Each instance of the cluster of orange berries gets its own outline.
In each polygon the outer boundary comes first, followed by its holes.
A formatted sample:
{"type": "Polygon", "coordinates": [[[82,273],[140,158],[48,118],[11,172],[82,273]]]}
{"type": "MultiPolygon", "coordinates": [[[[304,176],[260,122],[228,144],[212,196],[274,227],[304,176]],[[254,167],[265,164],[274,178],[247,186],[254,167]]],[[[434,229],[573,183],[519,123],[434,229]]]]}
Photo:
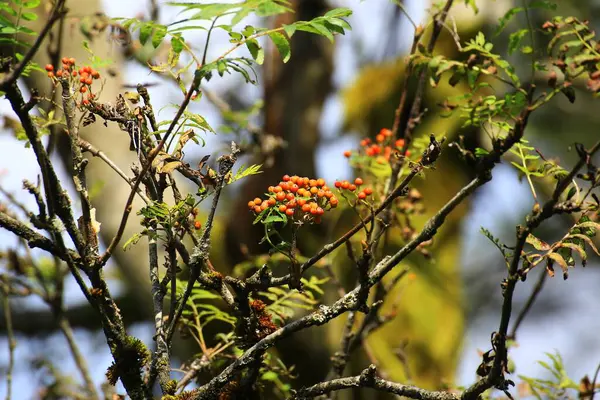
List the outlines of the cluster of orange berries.
{"type": "Polygon", "coordinates": [[[273,208],[284,214],[290,218],[302,219],[306,221],[313,221],[320,224],[320,217],[324,214],[325,210],[337,207],[339,201],[322,178],[316,179],[311,179],[304,177],[284,175],[281,182],[276,186],[270,186],[268,189],[267,199],[256,198],[248,203],[249,209],[258,215],[268,209],[273,208]]]}
{"type": "Polygon", "coordinates": [[[350,183],[350,182],[346,180],[342,181],[336,181],[334,185],[337,188],[341,190],[347,190],[356,193],[358,199],[362,200],[366,199],[369,195],[373,194],[373,189],[369,187],[364,188],[357,193],[356,192],[359,187],[363,185],[364,182],[362,178],[358,177],[354,180],[354,183],[350,183]]]}
{"type": "MultiPolygon", "coordinates": [[[[375,157],[377,162],[383,164],[389,161],[392,154],[395,151],[403,152],[405,156],[410,157],[410,151],[404,152],[405,140],[403,139],[398,139],[393,142],[393,134],[391,130],[383,127],[375,139],[375,143],[369,138],[362,139],[360,142],[360,146],[364,149],[364,153],[368,156],[375,157]]],[[[344,156],[348,158],[352,157],[352,151],[348,150],[344,152],[344,156]]]]}
{"type": "Polygon", "coordinates": [[[75,66],[76,60],[73,58],[62,57],[62,68],[54,72],[54,68],[53,65],[49,64],[45,66],[49,78],[57,77],[58,78],[70,77],[75,78],[79,77],[79,92],[83,94],[90,91],[86,99],[81,100],[83,105],[88,105],[90,101],[94,98],[94,94],[91,91],[91,86],[94,80],[100,79],[100,73],[89,66],[83,66],[77,70],[75,66]]]}

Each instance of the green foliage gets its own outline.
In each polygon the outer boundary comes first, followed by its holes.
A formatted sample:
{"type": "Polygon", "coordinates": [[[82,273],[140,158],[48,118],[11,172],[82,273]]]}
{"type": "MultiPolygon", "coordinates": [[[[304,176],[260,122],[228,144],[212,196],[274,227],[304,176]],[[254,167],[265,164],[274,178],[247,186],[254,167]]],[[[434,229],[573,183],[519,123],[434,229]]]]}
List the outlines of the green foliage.
{"type": "Polygon", "coordinates": [[[13,0],[0,3],[0,43],[16,46],[29,47],[28,44],[18,39],[17,35],[22,34],[36,36],[36,32],[22,25],[22,21],[33,21],[37,20],[37,14],[32,11],[40,5],[41,0],[13,0]]]}
{"type": "Polygon", "coordinates": [[[264,172],[260,170],[262,166],[263,165],[251,165],[247,167],[246,168],[243,164],[232,177],[231,176],[227,183],[230,184],[235,182],[246,177],[259,174],[264,172]]]}
{"type": "MultiPolygon", "coordinates": [[[[14,58],[13,62],[21,62],[24,56],[21,51],[30,47],[29,43],[21,39],[18,35],[26,35],[32,37],[36,36],[37,32],[25,26],[24,23],[38,20],[38,16],[34,10],[40,6],[41,0],[10,0],[0,2],[0,45],[7,46],[12,46],[14,51],[14,58]]],[[[32,71],[44,71],[35,62],[29,61],[22,73],[23,76],[29,76],[32,71]]]]}
{"type": "Polygon", "coordinates": [[[568,375],[565,369],[562,358],[558,352],[554,354],[546,353],[550,362],[538,361],[538,364],[544,368],[550,375],[551,379],[539,379],[518,375],[520,379],[526,383],[527,387],[524,391],[525,397],[529,394],[540,400],[547,399],[574,398],[578,391],[579,387],[568,375]]]}
{"type": "Polygon", "coordinates": [[[576,252],[581,260],[582,266],[585,266],[588,258],[586,250],[586,245],[600,256],[600,254],[593,241],[597,231],[600,229],[600,224],[591,220],[587,215],[583,215],[561,240],[551,244],[544,241],[531,234],[527,237],[527,243],[531,245],[537,252],[524,252],[523,256],[524,262],[525,273],[543,261],[546,260],[546,268],[550,276],[554,276],[554,265],[558,264],[562,270],[564,279],[568,279],[568,270],[575,266],[576,262],[572,252],[576,252]]]}
{"type": "Polygon", "coordinates": [[[181,13],[187,17],[166,26],[152,21],[142,21],[136,18],[118,19],[124,29],[137,34],[142,45],[150,42],[155,49],[164,44],[164,39],[170,37],[170,47],[168,61],[151,67],[154,72],[167,73],[180,82],[180,74],[187,72],[192,65],[196,64],[196,79],[210,79],[214,70],[222,77],[226,73],[239,73],[247,83],[257,83],[256,74],[251,67],[253,62],[260,65],[264,62],[265,54],[259,39],[264,36],[270,39],[279,52],[283,62],[289,61],[291,54],[289,40],[297,30],[324,36],[332,42],[335,34],[343,34],[351,28],[345,18],[351,15],[351,10],[344,8],[338,8],[328,11],[325,15],[309,21],[300,21],[272,29],[261,28],[247,25],[242,29],[235,29],[245,18],[253,14],[259,17],[267,17],[291,11],[287,0],[247,0],[235,3],[205,3],[169,2],[169,5],[181,8],[181,13]],[[233,47],[220,57],[211,62],[205,63],[207,45],[202,56],[194,54],[191,48],[187,46],[183,35],[184,31],[200,30],[207,31],[207,41],[213,29],[222,30],[228,33],[233,47]],[[246,47],[252,58],[240,57],[230,58],[226,56],[241,46],[246,47]],[[194,61],[184,66],[179,66],[180,55],[186,50],[194,61]],[[210,28],[190,24],[190,23],[211,21],[210,28]],[[217,24],[222,17],[231,18],[229,23],[217,24]]]}
{"type": "Polygon", "coordinates": [[[297,309],[312,311],[319,303],[316,297],[324,294],[322,287],[330,278],[324,278],[320,279],[313,275],[308,279],[301,278],[304,290],[302,293],[296,290],[290,290],[287,286],[279,287],[270,287],[266,292],[262,291],[257,294],[261,297],[265,298],[269,301],[266,308],[272,315],[275,322],[281,325],[287,320],[293,317],[297,309]]]}

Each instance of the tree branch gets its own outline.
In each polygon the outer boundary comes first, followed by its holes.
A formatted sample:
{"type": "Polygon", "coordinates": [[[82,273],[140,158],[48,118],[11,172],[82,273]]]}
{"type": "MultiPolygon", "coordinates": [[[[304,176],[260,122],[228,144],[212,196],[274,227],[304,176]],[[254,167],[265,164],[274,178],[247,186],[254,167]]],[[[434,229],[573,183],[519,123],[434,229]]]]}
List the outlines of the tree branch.
{"type": "Polygon", "coordinates": [[[330,393],[336,391],[353,388],[370,388],[379,391],[386,392],[413,399],[430,400],[458,400],[458,396],[448,392],[436,391],[429,391],[413,386],[396,383],[385,380],[376,376],[376,367],[371,365],[358,376],[335,379],[317,384],[312,386],[300,389],[292,399],[299,400],[309,399],[321,395],[330,393]]]}

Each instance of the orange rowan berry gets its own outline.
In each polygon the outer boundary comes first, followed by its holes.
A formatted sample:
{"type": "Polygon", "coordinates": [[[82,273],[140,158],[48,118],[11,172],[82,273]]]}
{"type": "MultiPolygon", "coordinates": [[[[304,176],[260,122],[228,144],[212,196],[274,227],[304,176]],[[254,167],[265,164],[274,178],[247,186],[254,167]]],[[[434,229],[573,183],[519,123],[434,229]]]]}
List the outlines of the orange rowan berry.
{"type": "Polygon", "coordinates": [[[332,197],[329,201],[330,204],[332,208],[335,208],[337,206],[339,202],[337,198],[336,197],[332,197]]]}
{"type": "Polygon", "coordinates": [[[72,71],[72,76],[75,77],[77,76],[77,71],[72,71]]]}
{"type": "Polygon", "coordinates": [[[326,186],[325,185],[325,180],[323,178],[319,178],[318,180],[317,178],[317,186],[320,187],[326,186]]]}
{"type": "Polygon", "coordinates": [[[294,199],[290,200],[287,204],[288,208],[292,208],[296,207],[297,203],[296,199],[294,199]]]}
{"type": "Polygon", "coordinates": [[[93,82],[92,78],[89,77],[85,79],[85,83],[88,85],[91,85],[93,82]]]}
{"type": "Polygon", "coordinates": [[[317,197],[321,198],[325,196],[325,191],[321,190],[318,190],[317,193],[317,197]]]}
{"type": "Polygon", "coordinates": [[[291,177],[290,180],[291,182],[295,184],[298,183],[298,179],[299,177],[295,175],[291,177]]]}
{"type": "Polygon", "coordinates": [[[296,184],[292,184],[289,188],[289,190],[293,193],[297,193],[299,189],[299,186],[296,184]]]}
{"type": "Polygon", "coordinates": [[[253,209],[255,205],[254,202],[255,201],[249,201],[248,204],[249,209],[253,209]]]}
{"type": "Polygon", "coordinates": [[[319,207],[317,207],[316,210],[316,215],[318,215],[319,216],[324,214],[324,212],[323,208],[319,207]]]}
{"type": "Polygon", "coordinates": [[[398,148],[403,148],[405,144],[405,140],[403,139],[398,139],[397,141],[396,139],[395,146],[398,148]]]}
{"type": "Polygon", "coordinates": [[[82,68],[84,72],[89,73],[93,72],[92,71],[91,67],[89,66],[85,66],[82,68]]]}
{"type": "Polygon", "coordinates": [[[45,70],[48,72],[54,71],[54,68],[52,64],[48,64],[45,66],[45,70]]]}
{"type": "Polygon", "coordinates": [[[346,158],[350,158],[352,153],[351,152],[350,150],[346,150],[346,152],[345,150],[343,154],[346,158]]]}
{"type": "Polygon", "coordinates": [[[295,212],[296,211],[292,208],[288,208],[285,212],[287,216],[293,216],[295,212]]]}
{"type": "Polygon", "coordinates": [[[283,191],[281,190],[283,190],[281,186],[276,186],[273,188],[273,192],[275,193],[279,193],[283,191]]]}
{"type": "Polygon", "coordinates": [[[388,161],[383,156],[379,156],[378,158],[377,156],[376,162],[380,164],[384,164],[388,161]]]}
{"type": "Polygon", "coordinates": [[[269,186],[268,188],[268,192],[270,192],[270,193],[274,191],[274,187],[273,186],[269,186]]]}
{"type": "Polygon", "coordinates": [[[316,187],[317,185],[317,180],[313,179],[310,179],[309,181],[309,185],[312,189],[312,187],[316,187]]]}
{"type": "Polygon", "coordinates": [[[47,73],[47,75],[49,78],[53,78],[54,77],[54,73],[51,71],[47,73]]]}
{"type": "Polygon", "coordinates": [[[258,214],[261,213],[261,209],[260,206],[255,206],[254,208],[254,212],[258,214]]]}
{"type": "Polygon", "coordinates": [[[276,203],[276,199],[272,197],[270,197],[267,201],[267,202],[269,205],[270,206],[274,206],[276,203]]]}
{"type": "Polygon", "coordinates": [[[258,206],[259,205],[263,202],[262,201],[260,198],[256,197],[254,200],[254,204],[258,206]]]}
{"type": "Polygon", "coordinates": [[[74,57],[73,59],[72,57],[68,59],[69,64],[74,65],[76,61],[74,57]]]}
{"type": "Polygon", "coordinates": [[[289,201],[295,198],[294,194],[292,193],[287,193],[286,195],[286,199],[289,201]]]}
{"type": "Polygon", "coordinates": [[[349,184],[348,189],[348,190],[353,191],[357,190],[356,189],[356,185],[352,184],[349,184]]]}
{"type": "Polygon", "coordinates": [[[310,212],[311,214],[316,216],[318,214],[317,207],[312,208],[311,206],[310,212]]]}
{"type": "Polygon", "coordinates": [[[83,84],[84,82],[85,84],[86,79],[85,77],[81,76],[79,80],[79,82],[83,84]]]}
{"type": "Polygon", "coordinates": [[[197,230],[201,229],[202,225],[200,221],[195,221],[194,224],[194,228],[197,230]]]}
{"type": "Polygon", "coordinates": [[[406,158],[407,157],[410,157],[411,153],[408,149],[405,153],[406,158]]]}
{"type": "Polygon", "coordinates": [[[279,211],[281,212],[285,212],[287,210],[287,206],[285,205],[280,205],[279,207],[279,211]]]}
{"type": "Polygon", "coordinates": [[[278,201],[282,201],[286,198],[286,194],[280,191],[276,194],[276,198],[278,201]]]}
{"type": "Polygon", "coordinates": [[[390,129],[386,128],[382,128],[379,133],[380,135],[384,135],[384,136],[388,137],[392,136],[392,131],[390,129]]]}
{"type": "Polygon", "coordinates": [[[290,176],[286,174],[286,176],[285,174],[282,179],[285,183],[286,182],[290,181],[290,176]]]}
{"type": "Polygon", "coordinates": [[[334,186],[339,189],[340,188],[342,187],[342,182],[338,181],[335,181],[334,186]]]}
{"type": "Polygon", "coordinates": [[[296,200],[297,204],[301,207],[302,207],[306,204],[306,200],[302,198],[300,198],[296,200]]]}
{"type": "Polygon", "coordinates": [[[92,71],[91,74],[93,79],[99,79],[100,77],[100,73],[97,71],[92,71]]]}
{"type": "Polygon", "coordinates": [[[260,207],[262,212],[263,211],[266,210],[268,208],[268,204],[267,201],[264,201],[261,205],[260,207]]]}
{"type": "Polygon", "coordinates": [[[63,70],[59,70],[56,72],[56,76],[60,78],[61,77],[63,76],[63,70]]]}
{"type": "Polygon", "coordinates": [[[371,195],[373,193],[373,189],[371,188],[366,188],[365,187],[364,192],[367,195],[371,195]]]}
{"type": "Polygon", "coordinates": [[[61,60],[63,64],[69,64],[69,59],[67,57],[63,57],[61,60]]]}
{"type": "Polygon", "coordinates": [[[88,104],[89,106],[90,102],[88,99],[84,99],[83,101],[82,99],[82,104],[87,106],[88,104]]]}
{"type": "Polygon", "coordinates": [[[363,179],[359,177],[357,177],[354,182],[355,185],[359,186],[363,184],[363,179]]]}
{"type": "Polygon", "coordinates": [[[385,136],[380,134],[376,136],[376,141],[381,143],[382,142],[385,140],[385,136]]]}
{"type": "Polygon", "coordinates": [[[358,198],[362,200],[366,198],[367,196],[365,192],[363,191],[362,191],[358,194],[358,198]]]}
{"type": "Polygon", "coordinates": [[[317,187],[311,187],[310,192],[310,193],[314,195],[318,193],[319,189],[318,191],[317,187]]]}
{"type": "Polygon", "coordinates": [[[310,212],[311,208],[310,204],[309,204],[306,203],[301,206],[302,207],[302,211],[305,212],[310,212]]]}
{"type": "Polygon", "coordinates": [[[333,193],[331,191],[327,190],[325,192],[325,197],[328,199],[332,197],[333,195],[333,193]]]}
{"type": "Polygon", "coordinates": [[[348,189],[350,187],[350,183],[348,181],[344,181],[341,183],[341,187],[344,189],[348,189]]]}

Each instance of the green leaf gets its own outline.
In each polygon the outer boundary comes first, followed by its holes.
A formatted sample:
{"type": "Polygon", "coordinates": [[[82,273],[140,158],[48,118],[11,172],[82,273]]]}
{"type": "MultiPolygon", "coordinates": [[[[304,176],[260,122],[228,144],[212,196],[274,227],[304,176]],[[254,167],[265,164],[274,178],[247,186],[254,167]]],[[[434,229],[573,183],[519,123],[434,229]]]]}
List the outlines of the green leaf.
{"type": "Polygon", "coordinates": [[[171,47],[174,53],[176,54],[180,54],[184,48],[184,40],[179,33],[171,37],[171,47]]]}
{"type": "Polygon", "coordinates": [[[286,37],[282,34],[278,32],[271,32],[269,36],[277,48],[284,63],[288,62],[291,56],[291,51],[289,43],[286,37]]]}
{"type": "Polygon", "coordinates": [[[522,7],[513,7],[508,10],[499,20],[499,24],[496,29],[494,33],[495,36],[499,35],[514,16],[520,12],[526,10],[522,7]]]}
{"type": "Polygon", "coordinates": [[[278,379],[278,375],[275,372],[271,371],[267,371],[261,376],[261,380],[270,381],[274,381],[278,379]]]}
{"type": "Polygon", "coordinates": [[[531,234],[527,237],[526,242],[532,245],[536,250],[541,251],[546,251],[550,250],[551,246],[547,243],[538,238],[531,234]]]}
{"type": "Polygon", "coordinates": [[[262,65],[264,62],[265,52],[264,54],[264,49],[261,47],[256,39],[250,39],[246,41],[246,46],[251,54],[253,59],[255,60],[257,64],[262,65]]]}
{"type": "Polygon", "coordinates": [[[152,36],[152,44],[154,48],[158,48],[162,42],[167,33],[167,27],[163,25],[157,25],[152,36]]]}
{"type": "Polygon", "coordinates": [[[509,35],[508,53],[509,55],[513,53],[518,47],[519,49],[520,44],[524,37],[528,34],[529,30],[527,29],[521,29],[509,35]]]}
{"type": "Polygon", "coordinates": [[[42,0],[24,0],[26,1],[22,1],[21,4],[24,8],[28,9],[32,9],[37,7],[40,5],[41,1],[42,0]]]}
{"type": "Polygon", "coordinates": [[[297,29],[296,24],[292,24],[290,25],[283,25],[283,28],[287,36],[290,38],[292,37],[296,30],[297,29]]]}
{"type": "Polygon", "coordinates": [[[147,41],[150,37],[152,35],[153,29],[153,25],[150,23],[144,23],[140,28],[139,40],[142,45],[145,45],[147,41]]]}
{"type": "Polygon", "coordinates": [[[21,18],[27,21],[35,21],[38,19],[38,15],[36,13],[30,12],[24,12],[21,14],[21,18]]]}

